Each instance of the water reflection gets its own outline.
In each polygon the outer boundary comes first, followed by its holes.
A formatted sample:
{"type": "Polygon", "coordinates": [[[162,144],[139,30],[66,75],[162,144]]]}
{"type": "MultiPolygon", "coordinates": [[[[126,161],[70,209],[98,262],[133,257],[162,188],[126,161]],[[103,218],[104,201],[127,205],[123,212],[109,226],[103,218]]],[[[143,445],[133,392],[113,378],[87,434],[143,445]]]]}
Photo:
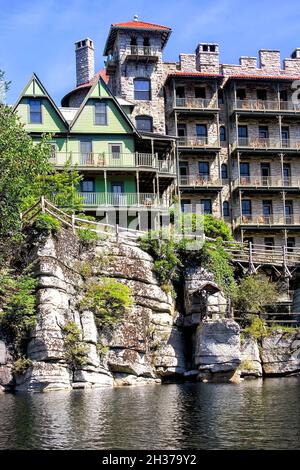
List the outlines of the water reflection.
{"type": "Polygon", "coordinates": [[[202,449],[277,449],[300,449],[300,405],[299,396],[300,378],[290,378],[249,381],[239,385],[191,384],[112,389],[98,389],[87,391],[59,392],[46,394],[22,395],[0,395],[0,448],[25,449],[103,449],[107,448],[124,449],[175,449],[197,448],[202,449]]]}

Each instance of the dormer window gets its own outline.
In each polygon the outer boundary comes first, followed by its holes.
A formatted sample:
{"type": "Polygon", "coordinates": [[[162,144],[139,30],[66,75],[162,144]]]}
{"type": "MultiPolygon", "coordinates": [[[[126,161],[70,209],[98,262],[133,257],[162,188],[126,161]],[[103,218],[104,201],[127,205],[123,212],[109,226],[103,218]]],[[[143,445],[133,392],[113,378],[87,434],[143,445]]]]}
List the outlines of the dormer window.
{"type": "Polygon", "coordinates": [[[29,100],[29,112],[30,124],[42,124],[42,105],[41,100],[36,99],[33,99],[29,100]]]}

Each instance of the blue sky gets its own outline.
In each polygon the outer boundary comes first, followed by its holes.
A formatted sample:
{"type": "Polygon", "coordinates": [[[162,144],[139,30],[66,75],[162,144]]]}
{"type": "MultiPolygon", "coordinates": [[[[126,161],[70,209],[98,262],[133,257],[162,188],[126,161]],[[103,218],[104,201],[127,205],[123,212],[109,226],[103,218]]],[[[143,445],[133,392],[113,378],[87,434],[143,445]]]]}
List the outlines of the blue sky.
{"type": "Polygon", "coordinates": [[[162,24],[172,27],[173,31],[165,52],[165,60],[177,60],[179,52],[192,53],[199,42],[219,42],[221,61],[225,63],[237,63],[241,55],[256,55],[259,48],[281,49],[281,58],[288,57],[295,47],[300,47],[300,0],[260,0],[253,0],[249,2],[233,0],[109,0],[0,0],[0,69],[6,70],[7,78],[12,81],[7,102],[13,103],[33,72],[36,72],[56,102],[75,85],[75,69],[74,42],[87,36],[92,38],[95,43],[96,71],[103,67],[103,46],[111,23],[131,20],[134,14],[138,14],[140,20],[162,24]]]}

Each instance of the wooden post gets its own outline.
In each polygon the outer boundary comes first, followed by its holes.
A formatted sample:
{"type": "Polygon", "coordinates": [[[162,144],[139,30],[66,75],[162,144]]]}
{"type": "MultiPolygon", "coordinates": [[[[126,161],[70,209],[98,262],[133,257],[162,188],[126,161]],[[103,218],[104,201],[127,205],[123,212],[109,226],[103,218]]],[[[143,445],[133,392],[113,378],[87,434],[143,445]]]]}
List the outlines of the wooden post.
{"type": "Polygon", "coordinates": [[[44,196],[41,196],[41,207],[42,213],[45,213],[45,200],[44,196]]]}
{"type": "Polygon", "coordinates": [[[137,195],[137,199],[139,205],[140,203],[140,198],[139,183],[139,173],[140,172],[136,171],[136,181],[137,195]]]}
{"type": "Polygon", "coordinates": [[[105,203],[106,207],[108,205],[107,196],[107,173],[105,169],[104,172],[104,179],[105,195],[105,203]]]}
{"type": "Polygon", "coordinates": [[[116,242],[118,242],[119,238],[119,224],[116,224],[116,242]]]}
{"type": "Polygon", "coordinates": [[[75,224],[75,215],[76,214],[72,213],[71,220],[72,226],[72,230],[74,234],[76,233],[75,224]]]}

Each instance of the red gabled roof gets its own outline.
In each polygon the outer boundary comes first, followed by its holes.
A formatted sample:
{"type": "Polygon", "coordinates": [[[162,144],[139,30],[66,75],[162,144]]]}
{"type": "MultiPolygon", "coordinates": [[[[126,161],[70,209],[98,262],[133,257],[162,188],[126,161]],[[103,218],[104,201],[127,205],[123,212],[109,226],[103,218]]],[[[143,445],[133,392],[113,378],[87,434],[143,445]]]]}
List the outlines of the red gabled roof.
{"type": "Polygon", "coordinates": [[[63,97],[61,101],[63,107],[65,104],[65,100],[71,95],[77,91],[86,88],[91,88],[98,80],[100,76],[103,79],[106,84],[108,84],[109,78],[109,77],[106,72],[106,69],[102,69],[94,75],[94,76],[90,81],[80,85],[68,93],[63,97]]]}
{"type": "Polygon", "coordinates": [[[119,23],[115,23],[111,24],[110,30],[108,36],[105,46],[103,55],[108,56],[112,52],[116,38],[117,32],[122,29],[133,30],[156,31],[161,33],[161,45],[162,49],[163,49],[172,31],[169,27],[141,21],[135,20],[130,20],[130,21],[119,23]]]}
{"type": "Polygon", "coordinates": [[[275,80],[288,80],[292,81],[296,80],[300,80],[300,76],[295,76],[283,75],[265,75],[261,74],[257,73],[259,74],[232,74],[224,75],[231,79],[254,79],[275,80]]]}
{"type": "Polygon", "coordinates": [[[171,31],[171,28],[165,26],[149,23],[148,22],[136,21],[133,20],[131,21],[120,23],[116,23],[112,24],[112,27],[123,28],[127,28],[134,29],[138,28],[147,29],[162,30],[171,31]]]}

